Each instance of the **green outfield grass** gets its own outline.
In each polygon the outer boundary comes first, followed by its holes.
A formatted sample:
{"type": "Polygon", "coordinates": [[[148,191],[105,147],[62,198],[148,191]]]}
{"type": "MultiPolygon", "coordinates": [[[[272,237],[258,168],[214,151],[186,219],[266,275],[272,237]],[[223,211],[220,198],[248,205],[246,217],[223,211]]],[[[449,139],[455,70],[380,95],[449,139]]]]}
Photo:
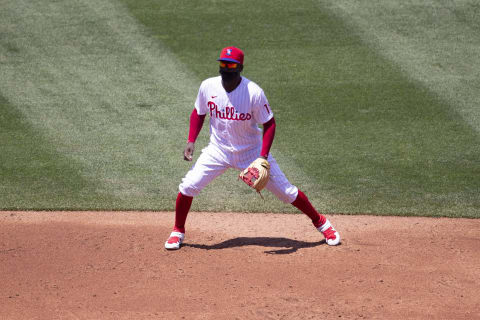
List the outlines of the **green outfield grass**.
{"type": "MultiPolygon", "coordinates": [[[[217,75],[218,67],[215,61],[222,46],[233,45],[241,47],[246,53],[244,75],[263,86],[276,117],[277,132],[272,152],[289,179],[307,194],[318,209],[327,213],[480,217],[480,90],[478,48],[480,44],[478,14],[479,6],[471,1],[412,1],[400,4],[394,0],[369,2],[332,1],[151,1],[147,0],[63,1],[3,1],[0,12],[0,130],[1,146],[0,209],[54,209],[173,210],[178,183],[192,164],[183,161],[181,156],[188,131],[188,119],[201,79],[217,75]]],[[[283,204],[267,193],[264,201],[236,179],[236,172],[229,171],[204,190],[191,209],[204,211],[297,212],[292,206],[283,204]]],[[[208,129],[205,125],[197,144],[196,158],[208,140],[208,129]]]]}

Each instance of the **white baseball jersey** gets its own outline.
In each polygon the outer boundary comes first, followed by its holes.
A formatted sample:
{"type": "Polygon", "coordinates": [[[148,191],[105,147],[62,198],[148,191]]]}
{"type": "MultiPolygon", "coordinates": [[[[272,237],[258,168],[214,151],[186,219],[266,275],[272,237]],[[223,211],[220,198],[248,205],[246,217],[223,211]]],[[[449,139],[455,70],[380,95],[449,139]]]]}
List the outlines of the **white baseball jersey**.
{"type": "Polygon", "coordinates": [[[269,106],[268,101],[262,89],[255,83],[244,77],[242,79],[238,87],[230,93],[226,92],[222,85],[222,78],[219,76],[204,80],[201,84],[195,104],[198,115],[204,115],[206,114],[210,116],[210,142],[221,149],[231,152],[242,152],[258,148],[262,143],[262,131],[257,124],[264,124],[273,118],[273,114],[269,106]]]}

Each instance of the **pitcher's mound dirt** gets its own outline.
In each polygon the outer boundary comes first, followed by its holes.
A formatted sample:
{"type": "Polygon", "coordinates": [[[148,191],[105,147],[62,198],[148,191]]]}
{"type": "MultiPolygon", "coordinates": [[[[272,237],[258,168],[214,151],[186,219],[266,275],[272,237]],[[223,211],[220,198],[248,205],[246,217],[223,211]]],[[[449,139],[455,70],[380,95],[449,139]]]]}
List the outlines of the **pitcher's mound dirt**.
{"type": "Polygon", "coordinates": [[[0,220],[0,319],[480,319],[480,220],[354,216],[328,216],[343,238],[343,245],[330,248],[304,215],[287,214],[190,213],[187,227],[188,231],[185,245],[178,251],[166,251],[163,246],[173,224],[173,213],[131,212],[1,212],[0,220]]]}

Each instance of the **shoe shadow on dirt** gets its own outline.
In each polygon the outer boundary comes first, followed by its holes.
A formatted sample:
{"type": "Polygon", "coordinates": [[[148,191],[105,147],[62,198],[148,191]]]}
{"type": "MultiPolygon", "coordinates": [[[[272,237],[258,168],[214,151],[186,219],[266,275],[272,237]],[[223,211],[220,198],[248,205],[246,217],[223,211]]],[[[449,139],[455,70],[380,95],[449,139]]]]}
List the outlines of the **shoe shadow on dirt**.
{"type": "Polygon", "coordinates": [[[278,237],[239,237],[224,241],[220,243],[211,245],[184,243],[184,247],[189,247],[207,250],[215,250],[249,246],[261,246],[271,248],[284,248],[282,249],[263,251],[268,254],[290,254],[304,248],[311,248],[325,244],[325,240],[314,242],[307,242],[278,237]]]}

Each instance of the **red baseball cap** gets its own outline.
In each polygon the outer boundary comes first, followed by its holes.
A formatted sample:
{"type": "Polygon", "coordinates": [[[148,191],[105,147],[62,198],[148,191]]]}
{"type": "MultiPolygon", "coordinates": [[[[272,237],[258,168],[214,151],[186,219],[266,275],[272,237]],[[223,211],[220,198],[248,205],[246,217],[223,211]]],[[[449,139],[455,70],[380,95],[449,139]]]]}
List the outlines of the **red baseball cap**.
{"type": "Polygon", "coordinates": [[[231,46],[229,47],[223,48],[221,52],[220,57],[217,61],[228,61],[238,63],[243,65],[244,58],[244,54],[242,50],[238,48],[231,46]]]}

